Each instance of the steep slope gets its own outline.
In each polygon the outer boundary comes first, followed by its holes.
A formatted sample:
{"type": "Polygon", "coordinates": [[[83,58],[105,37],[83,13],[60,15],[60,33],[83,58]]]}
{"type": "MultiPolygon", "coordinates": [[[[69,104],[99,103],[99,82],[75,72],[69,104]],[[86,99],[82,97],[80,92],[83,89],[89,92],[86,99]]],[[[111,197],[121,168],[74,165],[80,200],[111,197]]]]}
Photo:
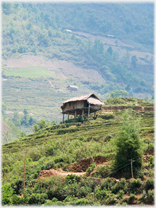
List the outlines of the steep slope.
{"type": "Polygon", "coordinates": [[[81,200],[85,200],[87,204],[101,205],[114,203],[114,205],[123,203],[130,204],[132,198],[134,204],[152,204],[154,199],[153,194],[153,181],[154,173],[153,166],[154,142],[154,121],[153,112],[148,111],[142,112],[136,111],[136,116],[139,115],[142,117],[139,132],[144,156],[143,168],[135,180],[132,179],[128,180],[122,178],[111,169],[114,156],[116,153],[115,139],[121,129],[121,119],[123,111],[119,111],[112,114],[99,114],[95,121],[91,116],[89,120],[82,123],[78,122],[73,123],[71,122],[58,125],[51,125],[17,141],[6,144],[2,147],[3,156],[2,160],[3,186],[4,195],[3,196],[3,204],[12,204],[47,204],[48,202],[52,205],[57,204],[68,205],[69,197],[74,197],[73,202],[75,203],[81,200]],[[62,178],[58,176],[60,172],[66,174],[71,172],[84,171],[84,164],[87,164],[89,168],[85,170],[90,178],[84,177],[80,178],[75,175],[66,176],[62,178]],[[20,197],[23,193],[23,170],[25,157],[26,157],[25,186],[25,192],[24,197],[20,197]],[[100,192],[104,187],[108,197],[105,199],[105,193],[100,192]],[[122,185],[123,193],[119,193],[122,185]],[[112,183],[111,188],[108,184],[112,183]],[[92,194],[95,194],[94,199],[92,194]],[[123,196],[120,199],[120,194],[123,196]],[[145,188],[147,192],[144,193],[145,188]]]}
{"type": "MultiPolygon", "coordinates": [[[[62,118],[60,107],[63,101],[71,97],[77,96],[90,93],[95,93],[102,100],[106,100],[110,95],[113,90],[126,90],[129,96],[141,98],[153,99],[154,72],[153,57],[153,4],[111,4],[92,4],[37,3],[12,3],[4,2],[2,5],[2,30],[3,36],[2,59],[2,96],[3,102],[8,106],[8,112],[22,112],[25,108],[34,115],[37,122],[42,118],[50,122],[54,120],[59,123],[62,118]],[[67,89],[69,84],[78,86],[78,91],[72,92],[67,89]]],[[[7,119],[12,120],[14,114],[7,114],[7,119]]]]}

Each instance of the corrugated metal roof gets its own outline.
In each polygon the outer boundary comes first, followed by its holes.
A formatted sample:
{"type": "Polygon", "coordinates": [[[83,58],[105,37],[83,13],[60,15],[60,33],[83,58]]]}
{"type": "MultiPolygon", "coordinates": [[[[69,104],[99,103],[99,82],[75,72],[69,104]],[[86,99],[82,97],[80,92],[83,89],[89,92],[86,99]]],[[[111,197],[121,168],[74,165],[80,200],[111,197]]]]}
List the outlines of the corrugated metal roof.
{"type": "Polygon", "coordinates": [[[100,105],[104,105],[104,103],[97,99],[91,97],[87,99],[87,100],[89,104],[100,105]]]}

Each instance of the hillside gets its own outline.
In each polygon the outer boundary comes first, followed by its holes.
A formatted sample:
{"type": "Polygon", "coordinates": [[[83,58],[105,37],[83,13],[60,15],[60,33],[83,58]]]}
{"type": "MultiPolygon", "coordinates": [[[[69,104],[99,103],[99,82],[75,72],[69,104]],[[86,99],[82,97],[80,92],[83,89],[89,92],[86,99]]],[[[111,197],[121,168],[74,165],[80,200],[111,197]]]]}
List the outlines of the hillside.
{"type": "MultiPolygon", "coordinates": [[[[94,93],[104,102],[111,94],[115,90],[125,90],[131,98],[131,96],[153,101],[154,97],[154,93],[153,89],[154,81],[153,77],[154,73],[153,57],[154,35],[154,7],[152,3],[130,4],[108,4],[92,3],[88,4],[56,3],[8,3],[6,2],[2,4],[2,32],[3,36],[2,47],[2,99],[7,107],[6,119],[12,122],[14,118],[14,113],[20,114],[25,108],[38,123],[42,118],[51,123],[54,119],[58,124],[62,119],[60,108],[61,104],[68,98],[85,94],[94,93]],[[78,91],[72,92],[67,89],[67,85],[77,85],[78,91]]],[[[17,127],[27,134],[32,132],[33,126],[29,125],[17,127]]]]}
{"type": "MultiPolygon", "coordinates": [[[[122,124],[123,110],[110,113],[106,112],[98,114],[96,119],[90,118],[81,122],[72,121],[57,125],[55,124],[39,129],[34,133],[26,136],[17,141],[6,144],[2,146],[2,168],[3,178],[2,183],[3,187],[2,192],[3,196],[2,200],[3,204],[22,205],[20,204],[31,205],[97,205],[124,205],[128,204],[139,205],[150,205],[154,203],[154,168],[154,156],[154,116],[153,111],[146,110],[144,111],[133,110],[132,114],[137,121],[141,117],[139,134],[143,156],[142,157],[143,166],[139,173],[134,172],[134,179],[131,178],[131,173],[130,169],[125,169],[129,172],[119,172],[123,167],[115,169],[113,167],[116,151],[116,140],[121,130],[122,124]],[[24,197],[20,197],[23,193],[24,161],[26,155],[25,176],[25,190],[24,197]]],[[[133,102],[136,103],[136,100],[122,99],[134,108],[133,102]]],[[[146,106],[150,106],[150,103],[144,103],[142,99],[137,102],[146,106]]],[[[111,99],[108,104],[116,102],[116,99],[111,99]]],[[[125,164],[131,166],[128,160],[125,164]]]]}

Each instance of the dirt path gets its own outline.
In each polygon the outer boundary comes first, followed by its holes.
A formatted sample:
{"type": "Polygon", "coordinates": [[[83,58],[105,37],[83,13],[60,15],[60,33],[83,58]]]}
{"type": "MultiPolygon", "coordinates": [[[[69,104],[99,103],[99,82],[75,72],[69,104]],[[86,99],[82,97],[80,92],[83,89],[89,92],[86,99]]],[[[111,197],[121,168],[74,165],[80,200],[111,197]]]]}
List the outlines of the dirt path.
{"type": "Polygon", "coordinates": [[[79,177],[84,175],[87,173],[85,172],[66,172],[62,170],[51,169],[49,170],[42,170],[39,174],[38,178],[41,179],[42,179],[53,176],[60,176],[64,178],[68,175],[74,174],[75,175],[79,176],[79,177]]]}

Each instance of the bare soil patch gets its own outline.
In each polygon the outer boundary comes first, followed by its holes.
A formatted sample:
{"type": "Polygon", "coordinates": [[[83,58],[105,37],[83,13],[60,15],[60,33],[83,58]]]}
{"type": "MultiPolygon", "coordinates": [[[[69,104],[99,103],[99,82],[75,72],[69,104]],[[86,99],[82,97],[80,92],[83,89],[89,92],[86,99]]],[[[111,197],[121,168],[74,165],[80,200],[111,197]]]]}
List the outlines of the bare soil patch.
{"type": "Polygon", "coordinates": [[[7,134],[7,132],[9,129],[7,125],[2,121],[2,134],[3,136],[7,134]]]}
{"type": "Polygon", "coordinates": [[[21,68],[21,70],[25,67],[34,66],[47,67],[49,71],[54,77],[58,77],[62,79],[66,79],[68,77],[73,77],[79,80],[83,80],[93,82],[97,82],[97,81],[101,82],[104,81],[104,80],[100,74],[95,70],[91,69],[87,69],[75,66],[73,63],[68,61],[55,59],[47,60],[42,56],[38,55],[39,56],[31,55],[23,55],[22,58],[18,59],[13,59],[3,60],[4,64],[6,64],[6,67],[11,68],[21,68]]]}
{"type": "Polygon", "coordinates": [[[80,172],[82,173],[78,172],[66,172],[62,170],[51,169],[49,170],[42,170],[39,174],[38,178],[41,179],[42,179],[53,176],[60,176],[64,178],[69,175],[73,174],[79,176],[79,177],[84,175],[87,173],[85,172],[80,172]]]}
{"type": "Polygon", "coordinates": [[[92,158],[94,157],[83,159],[81,160],[76,163],[70,165],[68,168],[69,171],[78,172],[86,171],[91,164],[95,162],[97,164],[101,164],[105,162],[106,162],[106,158],[101,156],[97,156],[97,157],[92,158]]]}

